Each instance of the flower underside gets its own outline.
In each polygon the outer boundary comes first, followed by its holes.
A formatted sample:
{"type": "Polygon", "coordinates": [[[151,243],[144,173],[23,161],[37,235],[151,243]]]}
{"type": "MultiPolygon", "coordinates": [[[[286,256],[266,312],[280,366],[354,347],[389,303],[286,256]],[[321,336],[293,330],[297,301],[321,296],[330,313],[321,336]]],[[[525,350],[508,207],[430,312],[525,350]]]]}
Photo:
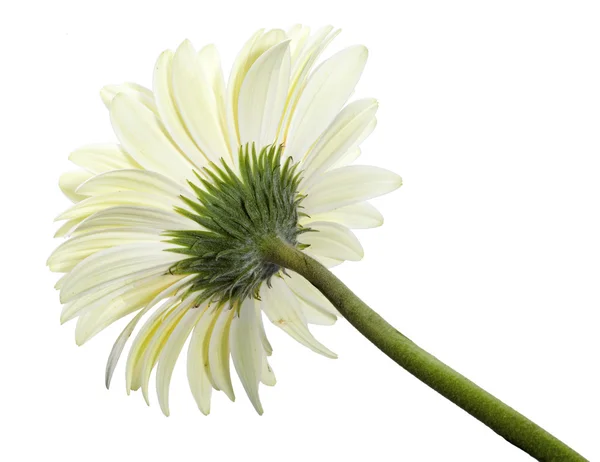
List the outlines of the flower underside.
{"type": "Polygon", "coordinates": [[[266,260],[263,255],[262,249],[266,240],[279,239],[298,248],[307,247],[297,242],[298,235],[312,230],[299,225],[299,217],[303,215],[300,204],[304,197],[297,192],[301,173],[290,156],[281,164],[283,146],[270,145],[257,152],[255,145],[246,145],[239,148],[238,174],[222,159],[221,166],[212,163],[201,171],[202,175],[195,172],[199,184],[188,182],[196,196],[195,201],[182,195],[182,199],[191,210],[177,207],[176,211],[196,222],[204,229],[168,231],[164,234],[171,238],[168,242],[179,246],[169,250],[190,256],[173,265],[170,270],[172,274],[187,274],[195,275],[187,293],[198,293],[197,304],[207,301],[223,304],[227,302],[236,305],[249,297],[259,298],[258,294],[262,283],[270,284],[270,279],[280,271],[280,267],[266,260]]]}

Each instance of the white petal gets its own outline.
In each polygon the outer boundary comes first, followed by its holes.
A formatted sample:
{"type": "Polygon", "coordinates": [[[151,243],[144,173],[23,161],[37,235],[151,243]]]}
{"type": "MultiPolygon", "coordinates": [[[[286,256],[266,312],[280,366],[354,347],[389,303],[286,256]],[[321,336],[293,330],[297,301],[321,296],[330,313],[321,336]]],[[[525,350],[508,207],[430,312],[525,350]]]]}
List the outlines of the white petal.
{"type": "Polygon", "coordinates": [[[112,170],[125,169],[142,168],[133,158],[118,145],[114,144],[96,144],[82,147],[76,150],[69,155],[69,160],[81,167],[95,174],[97,174],[112,170]]]}
{"type": "Polygon", "coordinates": [[[127,170],[114,170],[97,175],[87,181],[78,188],[76,192],[86,196],[96,196],[124,191],[134,191],[152,194],[160,194],[166,196],[170,196],[175,203],[181,195],[191,196],[189,190],[183,186],[175,182],[169,178],[159,173],[143,170],[129,169],[127,170]]]}
{"type": "Polygon", "coordinates": [[[89,289],[123,277],[133,276],[136,272],[167,266],[181,259],[181,255],[165,251],[173,246],[163,243],[153,242],[151,243],[143,243],[127,244],[109,248],[96,253],[85,259],[74,268],[63,281],[60,297],[62,303],[68,302],[89,289]]]}
{"type": "Polygon", "coordinates": [[[198,56],[190,42],[186,40],[178,48],[173,58],[172,67],[172,75],[173,95],[180,115],[188,132],[198,148],[204,153],[207,158],[215,162],[222,157],[226,159],[229,155],[229,149],[221,126],[219,108],[211,85],[201,68],[198,56]]]}
{"type": "Polygon", "coordinates": [[[286,39],[286,35],[284,31],[278,29],[272,30],[266,33],[261,29],[254,34],[246,43],[236,58],[231,72],[229,82],[227,88],[227,121],[229,129],[230,141],[230,148],[233,153],[236,153],[240,145],[238,125],[238,117],[239,95],[242,84],[247,73],[250,68],[258,58],[267,50],[286,39]]]}
{"type": "Polygon", "coordinates": [[[193,177],[191,165],[171,141],[157,116],[145,106],[127,94],[119,93],[113,100],[110,107],[111,120],[115,133],[126,150],[138,163],[146,169],[158,172],[168,176],[177,181],[182,182],[193,177]]]}
{"type": "Polygon", "coordinates": [[[215,312],[209,307],[205,314],[196,325],[194,330],[188,347],[187,364],[187,375],[190,388],[193,396],[200,410],[204,415],[208,415],[210,411],[210,402],[213,388],[207,371],[205,359],[208,353],[207,350],[210,339],[210,331],[214,325],[215,312]]]}
{"type": "Polygon", "coordinates": [[[59,181],[59,186],[62,191],[72,202],[76,203],[86,198],[85,195],[76,192],[77,188],[84,182],[93,176],[93,174],[84,170],[77,170],[75,171],[67,172],[61,175],[59,181]]]}
{"type": "Polygon", "coordinates": [[[205,313],[206,307],[199,307],[188,310],[169,336],[159,358],[156,375],[156,384],[158,399],[161,409],[167,417],[169,414],[169,390],[172,374],[178,357],[185,342],[196,325],[201,316],[205,313]]]}
{"type": "Polygon", "coordinates": [[[107,85],[101,89],[100,94],[102,100],[106,107],[110,109],[110,106],[115,96],[120,93],[126,93],[140,102],[153,112],[156,112],[156,108],[152,91],[138,84],[129,82],[129,83],[107,85]]]}
{"type": "Polygon", "coordinates": [[[261,303],[259,300],[255,300],[255,309],[257,317],[259,334],[261,341],[262,346],[266,356],[271,356],[273,349],[266,335],[266,332],[264,327],[262,311],[261,307],[261,303]]]}
{"type": "MultiPolygon", "coordinates": [[[[214,95],[220,126],[225,140],[226,146],[229,138],[229,129],[227,125],[226,106],[225,83],[219,54],[217,49],[212,43],[202,48],[198,53],[198,60],[200,67],[203,72],[207,82],[214,95]]],[[[228,153],[231,157],[232,151],[227,147],[228,153]]],[[[233,153],[238,154],[236,149],[233,153]]]]}
{"type": "Polygon", "coordinates": [[[201,229],[200,225],[175,212],[146,206],[115,206],[94,213],[81,222],[73,233],[75,235],[86,233],[109,228],[114,229],[126,227],[136,227],[149,228],[161,231],[170,230],[201,229]]]}
{"type": "Polygon", "coordinates": [[[169,338],[176,327],[190,308],[196,298],[192,295],[185,299],[170,312],[158,325],[156,329],[151,336],[150,342],[145,348],[143,355],[139,378],[140,382],[140,386],[145,401],[149,406],[149,383],[151,374],[154,367],[169,338]]]}
{"type": "Polygon", "coordinates": [[[241,87],[239,98],[239,127],[241,145],[254,142],[261,148],[276,141],[276,136],[279,126],[287,95],[290,75],[289,41],[285,41],[270,49],[257,59],[248,72],[241,87]]]}
{"type": "Polygon", "coordinates": [[[262,357],[261,382],[262,383],[268,386],[274,386],[276,383],[276,379],[273,371],[271,367],[268,362],[267,358],[264,354],[262,357]]]}
{"type": "Polygon", "coordinates": [[[177,110],[174,100],[172,82],[172,69],[173,53],[170,49],[160,55],[156,63],[153,80],[153,84],[154,94],[158,112],[160,117],[173,140],[181,150],[198,169],[206,164],[207,158],[196,145],[190,135],[177,110]]]}
{"type": "Polygon", "coordinates": [[[172,284],[177,279],[170,275],[161,275],[145,279],[138,282],[126,285],[121,289],[115,292],[110,295],[110,300],[104,300],[100,303],[96,303],[94,307],[85,311],[79,318],[77,324],[75,334],[77,344],[82,345],[98,333],[111,324],[121,318],[133,312],[142,308],[147,304],[159,293],[172,284]]]}
{"type": "Polygon", "coordinates": [[[257,413],[262,414],[263,411],[258,392],[260,379],[262,374],[262,362],[263,354],[261,342],[259,335],[257,317],[252,300],[246,299],[242,304],[239,310],[239,315],[234,317],[231,326],[230,342],[231,344],[231,353],[234,366],[246,392],[257,413]]]}
{"type": "Polygon", "coordinates": [[[331,122],[348,99],[360,77],[368,55],[367,49],[363,46],[353,46],[339,52],[321,64],[310,77],[300,97],[291,121],[289,132],[286,143],[287,147],[287,155],[291,156],[297,161],[301,160],[317,138],[331,122]]]}
{"type": "Polygon", "coordinates": [[[105,385],[108,390],[113,374],[126,343],[135,328],[144,315],[157,304],[163,301],[174,293],[183,286],[187,285],[194,276],[191,275],[186,277],[182,276],[164,290],[157,294],[154,299],[143,308],[127,325],[123,330],[115,342],[112,348],[107,361],[105,375],[105,385]]]}
{"type": "Polygon", "coordinates": [[[358,144],[363,133],[375,118],[378,105],[376,100],[370,98],[353,102],[348,105],[339,113],[331,124],[321,136],[306,158],[303,164],[303,171],[302,189],[307,188],[314,180],[318,178],[318,174],[328,169],[350,149],[358,144]]]}
{"type": "Polygon", "coordinates": [[[117,245],[147,241],[156,242],[160,242],[161,238],[160,231],[146,228],[123,228],[116,230],[106,229],[98,232],[86,234],[74,237],[64,242],[56,248],[48,259],[47,263],[51,271],[62,272],[70,271],[74,266],[84,259],[96,252],[117,245]]]}
{"type": "Polygon", "coordinates": [[[53,236],[56,238],[64,237],[69,235],[85,217],[76,217],[78,218],[71,219],[67,221],[62,225],[58,229],[53,236]]]}
{"type": "Polygon", "coordinates": [[[373,118],[360,135],[354,146],[345,153],[335,162],[329,167],[330,169],[337,168],[344,166],[349,165],[355,161],[361,154],[361,150],[359,146],[369,135],[373,132],[377,125],[377,119],[373,118]]]}
{"type": "Polygon", "coordinates": [[[210,375],[216,389],[221,390],[234,402],[235,397],[231,381],[229,364],[230,348],[229,342],[231,322],[236,311],[229,307],[222,308],[214,325],[208,349],[208,362],[210,370],[210,375]]]}
{"type": "Polygon", "coordinates": [[[73,206],[54,219],[57,221],[61,220],[82,219],[100,211],[119,206],[132,206],[153,207],[167,211],[173,211],[174,205],[184,205],[179,200],[168,196],[130,191],[122,191],[99,196],[89,197],[73,206]]]}
{"type": "Polygon", "coordinates": [[[339,316],[339,312],[337,310],[324,295],[302,276],[291,271],[291,277],[285,278],[285,281],[288,286],[301,300],[319,310],[331,314],[335,316],[339,316]]]}
{"type": "Polygon", "coordinates": [[[365,229],[377,227],[382,225],[384,220],[380,212],[372,205],[367,202],[360,202],[358,203],[349,205],[326,212],[314,214],[307,218],[303,218],[300,222],[304,226],[311,221],[329,221],[341,224],[351,229],[365,229]]]}
{"type": "Polygon", "coordinates": [[[273,278],[271,288],[264,287],[261,291],[261,307],[271,322],[285,331],[293,338],[302,344],[314,351],[327,357],[333,358],[338,357],[314,338],[308,329],[306,320],[302,312],[300,304],[297,298],[285,283],[279,278],[273,278]]]}
{"type": "MultiPolygon", "coordinates": [[[[339,33],[339,29],[334,31],[332,26],[326,26],[317,31],[313,36],[307,37],[302,45],[299,44],[294,50],[294,36],[289,36],[293,39],[289,47],[293,50],[292,61],[293,68],[289,94],[285,112],[283,126],[280,132],[278,142],[283,143],[287,139],[287,135],[289,131],[290,120],[297,106],[298,100],[306,85],[305,81],[314,64],[323,51],[339,33]],[[301,45],[303,49],[298,49],[301,45]]],[[[300,36],[298,40],[303,40],[300,36]]],[[[301,35],[306,32],[300,32],[301,35]]]]}
{"type": "Polygon", "coordinates": [[[301,235],[299,240],[304,244],[310,245],[309,249],[312,253],[326,257],[341,260],[358,261],[364,256],[364,252],[360,243],[354,234],[347,228],[339,224],[330,222],[311,222],[306,225],[317,232],[309,232],[301,235]]]}
{"type": "Polygon", "coordinates": [[[397,174],[384,169],[372,166],[364,166],[352,165],[325,172],[313,185],[308,191],[308,196],[302,203],[308,215],[315,215],[376,197],[390,192],[400,187],[403,181],[397,174]]]}

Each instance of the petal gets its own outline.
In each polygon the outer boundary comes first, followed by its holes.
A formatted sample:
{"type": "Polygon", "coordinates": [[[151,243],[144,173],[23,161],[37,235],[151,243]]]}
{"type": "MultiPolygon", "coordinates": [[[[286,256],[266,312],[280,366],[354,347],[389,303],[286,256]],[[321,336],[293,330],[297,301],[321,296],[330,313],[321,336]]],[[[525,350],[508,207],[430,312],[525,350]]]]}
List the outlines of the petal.
{"type": "Polygon", "coordinates": [[[93,176],[93,174],[84,170],[77,170],[75,171],[67,172],[61,175],[59,181],[59,186],[62,191],[72,202],[76,203],[86,198],[85,195],[76,192],[77,188],[84,182],[93,176]]]}
{"type": "Polygon", "coordinates": [[[105,229],[97,232],[76,236],[64,242],[53,251],[47,262],[51,271],[60,272],[68,272],[77,264],[81,261],[94,253],[104,249],[118,245],[147,241],[156,242],[161,242],[161,231],[155,229],[143,228],[123,228],[117,230],[105,229]]]}
{"type": "Polygon", "coordinates": [[[169,416],[169,390],[172,374],[177,360],[185,342],[196,325],[201,316],[205,315],[206,307],[197,307],[187,311],[169,336],[159,358],[156,375],[156,385],[159,404],[165,416],[169,416]]]}
{"type": "Polygon", "coordinates": [[[81,222],[73,232],[75,235],[109,228],[114,229],[126,227],[136,227],[149,228],[161,231],[168,230],[181,230],[201,227],[201,226],[177,213],[148,206],[114,206],[94,213],[81,222]]]}
{"type": "MultiPolygon", "coordinates": [[[[332,26],[327,26],[322,28],[313,35],[304,39],[304,43],[294,47],[296,39],[292,34],[288,34],[292,40],[289,47],[292,51],[292,76],[290,84],[290,90],[285,112],[283,126],[279,136],[279,144],[286,141],[289,130],[290,120],[297,106],[298,100],[306,85],[306,79],[314,64],[323,51],[340,32],[340,30],[334,30],[332,26]],[[299,49],[301,45],[303,49],[299,49]]],[[[302,40],[301,35],[297,40],[302,40]]],[[[300,32],[300,34],[304,34],[306,32],[300,32]]]]}
{"type": "Polygon", "coordinates": [[[77,324],[75,333],[77,345],[82,345],[105,328],[122,317],[142,308],[154,298],[159,293],[174,282],[174,277],[169,275],[158,275],[158,276],[146,279],[134,284],[128,284],[123,287],[123,290],[111,295],[110,299],[97,304],[93,309],[86,310],[79,318],[77,324]]]}
{"type": "Polygon", "coordinates": [[[257,317],[254,307],[254,302],[247,298],[242,304],[239,310],[238,316],[234,317],[231,326],[231,332],[230,336],[232,360],[237,373],[247,394],[257,413],[262,415],[263,411],[258,392],[260,379],[262,374],[262,360],[263,354],[261,342],[259,335],[257,317]]]}
{"type": "Polygon", "coordinates": [[[318,178],[318,174],[326,170],[344,155],[347,151],[356,146],[361,140],[361,136],[374,119],[378,106],[377,100],[370,98],[353,102],[348,105],[339,113],[331,124],[321,136],[306,158],[303,167],[304,173],[301,188],[308,188],[313,181],[318,178]]]}
{"type": "Polygon", "coordinates": [[[117,144],[96,144],[94,145],[88,145],[80,148],[70,154],[69,159],[77,165],[95,174],[97,174],[112,170],[142,168],[139,164],[117,144]]]}
{"type": "Polygon", "coordinates": [[[306,320],[302,312],[300,304],[297,298],[281,278],[273,278],[271,288],[264,287],[261,291],[261,307],[271,322],[286,332],[293,338],[305,346],[314,351],[327,357],[336,358],[337,356],[314,338],[308,329],[306,320]]]}
{"type": "Polygon", "coordinates": [[[349,205],[326,212],[314,214],[307,218],[303,218],[300,222],[304,227],[309,221],[329,221],[337,223],[352,229],[365,229],[377,227],[382,225],[384,220],[380,212],[372,205],[367,202],[360,202],[358,203],[349,205]]]}
{"type": "Polygon", "coordinates": [[[290,76],[290,66],[289,41],[284,41],[270,49],[258,58],[248,72],[241,87],[239,98],[239,114],[238,118],[240,139],[242,145],[254,142],[261,148],[276,141],[276,137],[284,107],[287,95],[290,76]]]}
{"type": "Polygon", "coordinates": [[[302,160],[309,148],[331,122],[348,99],[359,79],[367,59],[368,53],[364,46],[353,46],[339,52],[321,64],[310,77],[301,95],[291,120],[289,132],[286,142],[288,155],[292,156],[296,161],[302,160]]]}
{"type": "Polygon", "coordinates": [[[171,197],[173,201],[177,201],[181,195],[190,195],[189,190],[165,176],[159,173],[143,170],[129,169],[127,170],[115,170],[103,173],[95,176],[80,186],[76,192],[85,196],[96,196],[124,191],[135,191],[143,193],[158,194],[171,197]]]}
{"type": "Polygon", "coordinates": [[[121,278],[135,277],[135,273],[138,272],[166,267],[181,259],[181,255],[164,251],[172,247],[168,244],[155,242],[139,243],[121,245],[103,250],[92,255],[81,262],[66,276],[62,284],[60,298],[62,303],[69,302],[87,290],[121,278]]]}
{"type": "Polygon", "coordinates": [[[156,295],[154,299],[143,308],[127,325],[123,330],[115,342],[112,348],[107,361],[105,375],[105,385],[108,390],[113,374],[126,343],[135,328],[144,315],[157,304],[163,301],[168,297],[175,293],[180,288],[188,284],[194,276],[191,275],[186,277],[181,276],[178,280],[156,295]]]}
{"type": "Polygon", "coordinates": [[[246,43],[236,58],[231,72],[227,89],[227,120],[229,129],[230,141],[230,148],[232,152],[237,152],[240,145],[238,122],[239,95],[242,84],[248,71],[257,59],[267,50],[286,39],[286,35],[284,31],[278,29],[272,30],[266,33],[261,29],[254,34],[246,43]]]}
{"type": "Polygon", "coordinates": [[[196,325],[188,347],[187,364],[187,376],[191,392],[201,412],[205,415],[210,414],[210,403],[212,392],[212,386],[207,367],[206,361],[211,332],[214,326],[215,320],[215,311],[210,308],[208,308],[204,315],[196,325]]]}
{"type": "Polygon", "coordinates": [[[326,257],[341,260],[358,261],[364,256],[364,252],[360,243],[354,234],[347,228],[339,224],[330,222],[310,222],[306,226],[316,231],[303,234],[300,238],[301,243],[310,245],[310,251],[315,254],[326,257]]]}
{"type": "Polygon", "coordinates": [[[152,207],[167,211],[173,211],[173,207],[179,204],[179,200],[172,197],[161,195],[136,192],[137,191],[121,191],[97,196],[89,197],[81,201],[56,217],[56,221],[63,220],[82,219],[100,211],[109,209],[110,207],[127,206],[133,206],[152,207]]]}
{"type": "Polygon", "coordinates": [[[188,179],[193,178],[192,166],[171,141],[157,116],[145,106],[127,94],[119,93],[113,100],[110,107],[111,120],[115,133],[126,150],[140,165],[146,169],[161,173],[170,177],[179,182],[184,182],[188,179]]]}
{"type": "Polygon", "coordinates": [[[210,370],[210,375],[216,389],[221,390],[228,396],[231,401],[235,401],[235,397],[231,381],[229,363],[230,349],[229,340],[231,323],[236,310],[226,307],[221,310],[215,323],[210,340],[208,351],[208,362],[210,370]]]}
{"type": "Polygon", "coordinates": [[[173,95],[179,113],[186,129],[196,145],[205,155],[209,159],[216,163],[220,157],[227,158],[229,154],[229,149],[221,126],[219,110],[211,84],[202,70],[198,55],[189,41],[186,40],[180,45],[175,53],[172,63],[172,77],[173,95]]]}
{"type": "Polygon", "coordinates": [[[102,100],[106,107],[110,109],[110,106],[115,96],[120,93],[125,93],[137,100],[153,112],[157,113],[152,91],[138,84],[129,82],[128,83],[107,85],[101,89],[100,94],[102,100]]]}
{"type": "Polygon", "coordinates": [[[154,94],[158,112],[161,119],[173,140],[190,161],[198,168],[202,167],[206,164],[208,159],[196,145],[193,140],[177,110],[173,95],[172,76],[172,65],[174,53],[169,49],[160,55],[156,64],[153,79],[153,84],[154,94]]]}
{"type": "Polygon", "coordinates": [[[335,308],[324,295],[302,276],[296,273],[290,271],[291,277],[286,278],[285,281],[288,286],[302,301],[320,311],[328,313],[335,316],[339,316],[339,312],[335,308]]]}
{"type": "Polygon", "coordinates": [[[311,216],[370,199],[390,192],[400,187],[402,183],[401,177],[390,171],[378,167],[351,165],[326,172],[317,180],[307,192],[308,196],[302,203],[306,213],[311,216]]]}

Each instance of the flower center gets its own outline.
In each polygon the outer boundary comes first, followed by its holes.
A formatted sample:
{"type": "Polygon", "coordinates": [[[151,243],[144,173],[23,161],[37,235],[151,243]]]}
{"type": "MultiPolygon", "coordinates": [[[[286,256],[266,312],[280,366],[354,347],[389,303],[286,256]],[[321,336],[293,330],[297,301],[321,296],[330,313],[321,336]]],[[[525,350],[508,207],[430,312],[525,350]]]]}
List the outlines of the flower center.
{"type": "Polygon", "coordinates": [[[280,271],[280,267],[266,260],[262,249],[268,240],[279,239],[299,248],[305,247],[296,240],[299,234],[310,230],[299,225],[300,203],[304,197],[298,193],[300,172],[290,156],[281,164],[283,146],[267,146],[257,153],[255,145],[240,147],[237,173],[222,159],[221,166],[211,163],[209,168],[202,169],[203,176],[196,174],[198,184],[189,182],[196,196],[194,200],[181,196],[188,208],[176,207],[176,211],[199,224],[203,229],[169,231],[165,234],[171,238],[168,242],[178,246],[169,250],[189,256],[171,267],[172,274],[195,274],[188,292],[199,292],[197,304],[206,301],[220,303],[241,301],[248,297],[257,297],[262,283],[267,282],[280,271]]]}

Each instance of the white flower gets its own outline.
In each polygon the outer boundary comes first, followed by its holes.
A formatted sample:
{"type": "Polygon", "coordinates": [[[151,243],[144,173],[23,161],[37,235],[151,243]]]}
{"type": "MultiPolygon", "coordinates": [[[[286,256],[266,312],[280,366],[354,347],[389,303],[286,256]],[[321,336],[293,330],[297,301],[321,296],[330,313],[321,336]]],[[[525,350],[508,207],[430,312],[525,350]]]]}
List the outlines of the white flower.
{"type": "MultiPolygon", "coordinates": [[[[147,317],[132,343],[126,365],[127,391],[141,389],[147,402],[150,373],[157,365],[157,391],[162,412],[169,415],[168,389],[175,362],[189,336],[187,371],[191,391],[201,411],[208,415],[212,389],[221,390],[234,400],[229,367],[230,356],[246,392],[258,413],[263,413],[258,394],[259,384],[273,385],[276,380],[266,358],[273,352],[264,332],[262,312],[276,325],[312,350],[330,358],[336,355],[312,337],[307,324],[333,324],[338,311],[311,284],[295,273],[284,274],[280,268],[250,261],[247,265],[253,279],[240,283],[247,273],[228,279],[225,271],[211,279],[211,271],[195,274],[190,268],[203,267],[206,250],[196,254],[188,237],[208,232],[203,219],[219,222],[216,216],[203,217],[207,209],[193,209],[212,178],[208,172],[214,172],[221,159],[235,175],[242,175],[237,151],[269,151],[279,170],[279,154],[293,159],[299,173],[288,205],[289,243],[300,246],[328,267],[363,257],[362,247],[350,229],[381,226],[382,216],[367,200],[394,190],[402,183],[397,175],[376,167],[350,165],[360,154],[360,144],[376,126],[377,101],[369,98],[347,103],[366,63],[367,51],[362,45],[346,48],[315,67],[316,60],[339,31],[327,26],[311,36],[307,27],[295,26],[287,33],[281,30],[259,31],[241,48],[226,86],[217,51],[211,44],[197,52],[187,40],[175,51],[163,51],[155,66],[152,91],[136,84],[109,85],[100,92],[120,144],[89,145],[75,151],[69,159],[82,169],[62,175],[59,186],[75,204],[56,219],[64,221],[56,236],[68,236],[47,261],[52,271],[66,273],[57,283],[63,308],[61,322],[77,318],[76,341],[80,345],[114,322],[137,311],[115,343],[107,365],[107,386],[126,342],[142,318],[147,317]],[[218,283],[229,284],[227,291],[216,291],[207,299],[201,296],[218,283]],[[259,298],[246,294],[259,289],[259,298]]],[[[242,225],[228,235],[247,234],[242,225]]],[[[277,217],[264,226],[282,226],[277,217]]],[[[221,264],[218,256],[212,255],[211,264],[221,264]]]]}

